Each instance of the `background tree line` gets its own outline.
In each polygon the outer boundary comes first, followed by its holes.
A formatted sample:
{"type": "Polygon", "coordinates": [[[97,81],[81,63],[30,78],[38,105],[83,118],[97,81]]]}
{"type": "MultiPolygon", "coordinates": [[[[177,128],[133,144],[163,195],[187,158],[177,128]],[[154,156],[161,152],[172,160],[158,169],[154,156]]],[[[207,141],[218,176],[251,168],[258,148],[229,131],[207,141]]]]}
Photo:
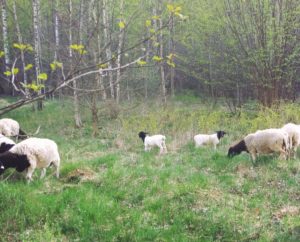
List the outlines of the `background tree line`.
{"type": "MultiPolygon", "coordinates": [[[[282,100],[296,100],[299,89],[299,46],[300,3],[296,0],[220,0],[216,1],[204,0],[158,0],[152,1],[130,0],[86,0],[51,1],[37,0],[30,1],[22,0],[1,0],[1,55],[0,85],[2,94],[19,95],[30,98],[59,86],[51,95],[59,98],[72,97],[75,114],[76,125],[81,127],[80,112],[80,104],[85,103],[90,107],[96,120],[100,100],[112,100],[117,104],[124,100],[158,98],[165,103],[167,98],[188,89],[199,96],[216,100],[221,97],[232,107],[238,106],[250,99],[254,99],[265,105],[269,106],[282,100]]],[[[41,101],[37,108],[42,108],[41,101]]]]}

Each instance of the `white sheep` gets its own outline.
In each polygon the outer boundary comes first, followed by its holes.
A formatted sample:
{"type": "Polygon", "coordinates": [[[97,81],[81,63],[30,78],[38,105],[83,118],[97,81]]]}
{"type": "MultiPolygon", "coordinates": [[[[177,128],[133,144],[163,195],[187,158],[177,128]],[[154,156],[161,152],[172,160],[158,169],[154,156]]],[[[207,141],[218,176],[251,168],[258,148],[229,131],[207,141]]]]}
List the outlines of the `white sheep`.
{"type": "Polygon", "coordinates": [[[15,120],[7,118],[2,118],[4,119],[0,119],[0,134],[10,137],[11,136],[16,136],[19,138],[27,138],[27,136],[25,132],[20,129],[20,127],[19,123],[15,120]]]}
{"type": "Polygon", "coordinates": [[[167,148],[165,143],[166,137],[163,135],[159,134],[151,136],[148,135],[148,133],[141,131],[138,135],[142,140],[144,144],[145,148],[145,151],[150,151],[152,147],[156,147],[155,146],[160,148],[160,153],[158,154],[167,153],[167,148]]]}
{"type": "Polygon", "coordinates": [[[216,133],[212,134],[199,134],[194,136],[194,140],[196,148],[199,147],[206,145],[213,145],[213,146],[216,151],[216,147],[218,143],[219,145],[220,139],[227,133],[224,131],[217,131],[216,133]]]}
{"type": "Polygon", "coordinates": [[[288,133],[289,137],[289,143],[290,147],[289,151],[291,152],[291,156],[293,152],[293,157],[296,158],[297,149],[300,144],[300,126],[293,123],[288,123],[283,126],[282,129],[288,133]]]}
{"type": "Polygon", "coordinates": [[[42,179],[46,173],[46,168],[53,164],[56,168],[56,176],[58,179],[59,175],[60,157],[58,151],[57,144],[53,141],[49,139],[33,138],[29,138],[12,147],[10,150],[0,155],[0,174],[2,174],[6,168],[16,168],[17,171],[21,172],[27,169],[26,173],[26,177],[28,181],[32,181],[32,174],[36,168],[42,168],[41,177],[42,179]]]}
{"type": "Polygon", "coordinates": [[[239,154],[244,151],[249,152],[254,163],[258,154],[267,154],[277,152],[281,153],[279,158],[286,159],[287,150],[289,146],[288,135],[284,130],[280,129],[266,129],[264,130],[259,130],[254,133],[248,134],[245,138],[235,145],[230,147],[228,151],[228,156],[231,157],[239,154]]]}
{"type": "Polygon", "coordinates": [[[0,135],[0,153],[5,153],[3,152],[7,151],[15,145],[15,142],[9,138],[4,136],[1,133],[0,135]]]}

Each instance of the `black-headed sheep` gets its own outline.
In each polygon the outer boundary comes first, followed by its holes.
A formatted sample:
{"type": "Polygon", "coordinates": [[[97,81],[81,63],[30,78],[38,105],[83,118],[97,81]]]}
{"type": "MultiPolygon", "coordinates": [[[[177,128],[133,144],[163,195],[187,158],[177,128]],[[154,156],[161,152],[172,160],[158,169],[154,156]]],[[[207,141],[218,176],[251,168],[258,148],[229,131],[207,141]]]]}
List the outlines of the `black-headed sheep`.
{"type": "Polygon", "coordinates": [[[227,133],[224,131],[217,131],[216,133],[212,134],[199,134],[194,136],[194,140],[195,144],[196,147],[200,147],[206,145],[212,145],[215,150],[218,143],[219,145],[220,139],[227,133]]]}
{"type": "Polygon", "coordinates": [[[144,144],[145,148],[145,151],[150,151],[152,147],[156,147],[155,146],[160,148],[160,153],[158,154],[167,153],[167,148],[165,142],[166,138],[165,136],[160,134],[149,136],[148,133],[141,131],[138,135],[142,140],[144,144]]]}
{"type": "Polygon", "coordinates": [[[0,155],[0,175],[8,168],[16,168],[17,171],[21,172],[27,169],[26,173],[26,177],[28,181],[32,181],[32,175],[35,169],[38,168],[42,169],[41,178],[45,176],[46,172],[46,168],[53,164],[56,168],[56,177],[59,177],[60,156],[59,156],[57,144],[53,141],[49,139],[33,138],[29,138],[19,143],[14,146],[8,151],[0,155]]]}
{"type": "Polygon", "coordinates": [[[276,152],[280,152],[280,159],[286,159],[287,150],[289,146],[288,136],[287,132],[286,132],[281,129],[267,129],[265,130],[258,130],[257,132],[249,134],[243,139],[238,143],[230,147],[228,151],[228,156],[231,157],[239,154],[244,151],[250,153],[253,162],[255,162],[257,155],[262,154],[267,154],[276,152]]]}
{"type": "Polygon", "coordinates": [[[15,142],[9,138],[4,136],[0,134],[0,153],[3,153],[7,151],[15,145],[15,142]]]}

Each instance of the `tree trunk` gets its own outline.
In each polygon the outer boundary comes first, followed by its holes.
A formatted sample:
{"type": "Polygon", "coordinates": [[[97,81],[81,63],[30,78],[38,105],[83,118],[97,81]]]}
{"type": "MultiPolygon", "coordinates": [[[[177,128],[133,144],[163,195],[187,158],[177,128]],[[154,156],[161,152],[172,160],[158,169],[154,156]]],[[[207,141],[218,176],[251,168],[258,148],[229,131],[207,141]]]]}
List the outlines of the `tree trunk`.
{"type": "MultiPolygon", "coordinates": [[[[101,54],[101,45],[102,45],[100,32],[100,28],[98,27],[97,30],[97,52],[94,53],[95,63],[95,64],[100,63],[102,63],[101,54]]],[[[97,74],[96,75],[96,86],[100,88],[100,92],[102,100],[106,100],[107,98],[107,96],[105,88],[103,82],[103,78],[101,74],[99,73],[97,74]]],[[[95,26],[100,26],[101,26],[100,19],[100,2],[98,1],[96,1],[96,6],[93,11],[93,15],[94,21],[95,26]]]]}
{"type": "MultiPolygon", "coordinates": [[[[122,58],[121,59],[121,54],[123,46],[125,31],[124,33],[124,29],[120,28],[119,37],[118,47],[117,54],[118,54],[117,59],[117,67],[118,67],[116,75],[116,100],[117,104],[119,104],[120,98],[120,90],[121,74],[121,70],[120,70],[122,58]]],[[[120,13],[121,17],[123,15],[124,7],[124,0],[120,0],[120,13]]],[[[123,21],[122,19],[121,21],[123,21]]]]}
{"type": "MultiPolygon", "coordinates": [[[[7,17],[6,4],[6,0],[0,0],[1,11],[2,19],[2,24],[3,46],[5,57],[5,71],[7,71],[11,68],[9,66],[10,64],[10,54],[9,50],[8,33],[8,28],[7,17]]],[[[2,84],[1,85],[1,86],[4,92],[10,92],[9,82],[4,81],[6,82],[2,84]]]]}
{"type": "MultiPolygon", "coordinates": [[[[16,3],[16,0],[14,0],[13,3],[13,8],[14,20],[16,28],[17,35],[18,41],[21,44],[23,44],[22,33],[21,35],[20,27],[18,19],[16,3]]],[[[27,84],[27,74],[25,70],[26,63],[25,62],[24,50],[22,48],[21,50],[21,58],[23,73],[23,82],[26,86],[27,84]]],[[[25,93],[27,97],[28,94],[28,88],[25,88],[25,93]]]]}
{"type": "MultiPolygon", "coordinates": [[[[79,103],[79,94],[77,88],[77,81],[76,79],[73,83],[73,99],[74,113],[75,125],[78,129],[79,128],[83,125],[82,124],[80,112],[79,103]]],[[[72,21],[73,9],[72,0],[69,1],[70,19],[70,28],[69,33],[70,45],[71,45],[73,40],[72,31],[72,21]]],[[[80,16],[79,32],[80,44],[82,44],[82,31],[83,11],[83,1],[81,0],[80,3],[80,16]]],[[[72,56],[72,51],[70,51],[70,60],[72,60],[73,54],[72,56]]],[[[72,69],[73,67],[71,63],[72,69]]]]}
{"type": "Polygon", "coordinates": [[[9,70],[10,58],[9,48],[8,35],[8,28],[7,17],[6,4],[6,0],[1,0],[1,6],[2,18],[2,22],[3,40],[3,44],[5,56],[5,62],[6,70],[9,70]]]}
{"type": "MultiPolygon", "coordinates": [[[[108,61],[108,68],[112,68],[111,59],[112,59],[111,46],[111,37],[109,20],[108,15],[108,4],[107,0],[103,0],[102,12],[103,18],[103,23],[104,27],[103,31],[104,37],[104,46],[106,46],[106,57],[108,61]]],[[[114,85],[113,80],[113,74],[110,70],[108,74],[109,80],[110,90],[111,98],[114,99],[115,99],[114,85]]]]}
{"type": "MultiPolygon", "coordinates": [[[[32,1],[33,11],[33,17],[34,37],[34,59],[35,63],[36,79],[37,85],[41,85],[41,83],[38,77],[41,72],[40,69],[40,37],[39,18],[39,0],[34,0],[32,1]]],[[[38,110],[42,110],[43,108],[43,104],[42,100],[39,100],[37,103],[37,108],[38,110]]],[[[41,94],[41,90],[40,91],[39,89],[38,94],[41,94]]]]}
{"type": "MultiPolygon", "coordinates": [[[[161,62],[160,67],[161,85],[161,96],[163,103],[166,103],[167,99],[166,94],[166,87],[165,72],[163,62],[161,62]]],[[[159,26],[160,30],[159,37],[159,54],[162,59],[164,54],[163,38],[163,34],[162,30],[161,30],[163,26],[162,17],[160,17],[158,21],[159,21],[159,26]]],[[[161,15],[162,11],[162,0],[159,0],[159,12],[161,15]]]]}
{"type": "MultiPolygon", "coordinates": [[[[171,13],[169,27],[169,32],[170,36],[169,39],[169,50],[170,54],[174,55],[175,53],[174,33],[174,17],[173,13],[171,13]]],[[[175,68],[171,66],[169,66],[170,70],[170,80],[171,96],[174,97],[175,95],[175,68]]],[[[173,4],[173,0],[170,0],[169,3],[172,4],[173,4]]]]}

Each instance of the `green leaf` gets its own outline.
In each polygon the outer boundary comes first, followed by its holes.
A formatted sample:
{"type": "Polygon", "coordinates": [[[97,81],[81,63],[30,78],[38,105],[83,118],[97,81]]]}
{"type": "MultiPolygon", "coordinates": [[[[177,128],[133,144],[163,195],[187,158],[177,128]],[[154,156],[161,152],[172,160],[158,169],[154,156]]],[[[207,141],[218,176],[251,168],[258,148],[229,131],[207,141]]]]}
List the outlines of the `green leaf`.
{"type": "Polygon", "coordinates": [[[40,73],[37,78],[37,79],[42,80],[47,80],[48,77],[46,73],[40,73]]]}
{"type": "Polygon", "coordinates": [[[167,4],[167,8],[169,12],[174,12],[175,7],[173,7],[175,6],[171,4],[167,4]]]}
{"type": "Polygon", "coordinates": [[[21,50],[24,51],[24,50],[33,51],[33,47],[31,46],[32,45],[19,43],[15,43],[14,42],[13,47],[21,50]]]}
{"type": "Polygon", "coordinates": [[[163,60],[163,58],[155,55],[156,56],[153,56],[152,60],[155,61],[159,62],[163,60]]]}
{"type": "Polygon", "coordinates": [[[152,16],[152,19],[155,20],[159,20],[160,18],[160,16],[159,15],[156,15],[152,16]]]}
{"type": "Polygon", "coordinates": [[[73,44],[69,46],[71,47],[70,48],[76,51],[81,50],[85,49],[84,48],[84,46],[80,44],[79,45],[77,44],[73,44]]]}
{"type": "Polygon", "coordinates": [[[12,70],[12,74],[15,75],[19,73],[19,69],[17,68],[13,68],[12,70]]]}
{"type": "Polygon", "coordinates": [[[5,54],[5,52],[4,51],[0,51],[0,58],[4,56],[5,54]]]}
{"type": "Polygon", "coordinates": [[[150,27],[152,24],[151,20],[146,20],[145,22],[145,26],[148,27],[150,27]]]}
{"type": "Polygon", "coordinates": [[[106,63],[102,64],[100,64],[98,65],[99,69],[103,69],[108,67],[108,64],[106,63]]]}
{"type": "Polygon", "coordinates": [[[27,71],[31,69],[32,69],[33,65],[32,64],[28,64],[26,65],[24,70],[27,71]]]}
{"type": "Polygon", "coordinates": [[[167,64],[172,67],[175,68],[175,63],[173,61],[167,60],[167,64]]]}
{"type": "Polygon", "coordinates": [[[9,76],[13,75],[12,74],[11,71],[6,71],[5,70],[4,75],[9,76]]]}
{"type": "Polygon", "coordinates": [[[62,68],[62,64],[63,65],[61,62],[53,61],[54,62],[50,63],[50,67],[52,71],[54,71],[58,68],[62,68]]]}
{"type": "Polygon", "coordinates": [[[118,24],[120,29],[124,29],[125,27],[125,22],[124,21],[120,21],[118,24]]]}
{"type": "Polygon", "coordinates": [[[143,66],[147,64],[147,62],[143,60],[138,60],[137,63],[139,66],[143,66]]]}

